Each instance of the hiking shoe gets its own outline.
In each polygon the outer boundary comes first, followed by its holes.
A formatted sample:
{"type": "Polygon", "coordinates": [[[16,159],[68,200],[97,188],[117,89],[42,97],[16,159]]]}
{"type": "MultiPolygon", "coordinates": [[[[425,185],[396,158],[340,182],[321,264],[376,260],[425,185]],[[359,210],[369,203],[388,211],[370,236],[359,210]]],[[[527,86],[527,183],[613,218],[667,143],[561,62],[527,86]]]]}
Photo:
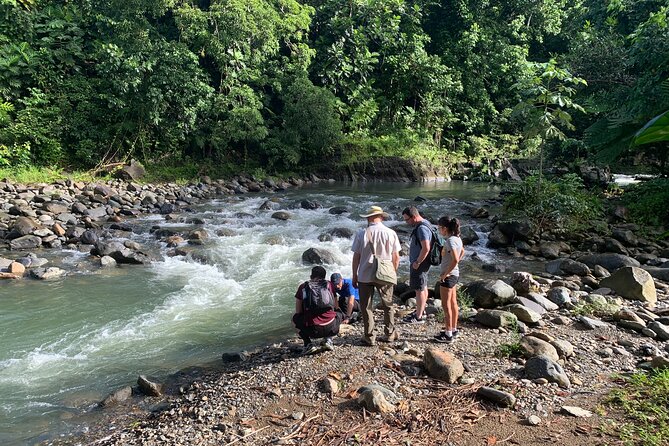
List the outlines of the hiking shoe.
{"type": "Polygon", "coordinates": [[[333,342],[331,338],[326,338],[322,345],[322,350],[325,351],[333,351],[334,349],[334,347],[333,342]]]}
{"type": "Polygon", "coordinates": [[[419,319],[417,317],[415,312],[414,312],[402,318],[402,323],[411,324],[423,324],[427,321],[425,320],[427,319],[425,315],[419,319]]]}
{"type": "Polygon", "coordinates": [[[303,347],[302,355],[310,355],[320,351],[320,347],[312,343],[310,343],[303,347]]]}
{"type": "Polygon", "coordinates": [[[443,332],[438,335],[434,337],[434,341],[440,343],[445,343],[449,344],[453,342],[453,337],[446,334],[446,333],[443,332]]]}
{"type": "Polygon", "coordinates": [[[388,343],[396,341],[399,339],[399,334],[398,330],[396,330],[391,333],[391,334],[383,336],[380,340],[383,342],[388,342],[388,343]]]}
{"type": "Polygon", "coordinates": [[[371,337],[363,336],[361,339],[362,343],[365,345],[370,346],[374,346],[376,345],[376,341],[375,338],[371,337]]]}

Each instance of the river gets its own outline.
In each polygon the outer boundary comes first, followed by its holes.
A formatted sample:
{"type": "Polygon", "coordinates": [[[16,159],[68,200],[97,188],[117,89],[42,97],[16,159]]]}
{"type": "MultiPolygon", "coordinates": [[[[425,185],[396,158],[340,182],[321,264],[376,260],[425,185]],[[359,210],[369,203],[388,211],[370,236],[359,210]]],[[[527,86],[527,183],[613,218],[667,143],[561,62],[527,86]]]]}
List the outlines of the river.
{"type": "MultiPolygon", "coordinates": [[[[357,215],[373,204],[379,204],[394,215],[388,226],[401,225],[401,210],[419,195],[428,200],[417,205],[428,216],[454,215],[478,229],[478,223],[467,217],[467,209],[499,195],[499,187],[482,183],[439,182],[420,184],[375,183],[355,185],[329,184],[288,191],[282,194],[228,197],[194,206],[190,216],[203,218],[210,237],[200,249],[200,262],[187,257],[167,257],[149,266],[124,266],[104,271],[93,265],[87,254],[75,251],[35,252],[71,272],[66,278],[52,282],[28,280],[0,282],[0,445],[28,445],[87,428],[81,418],[112,390],[134,383],[140,373],[161,379],[187,367],[215,362],[222,352],[239,350],[281,339],[294,332],[290,324],[295,286],[308,278],[310,266],[302,264],[301,255],[309,247],[321,247],[334,252],[338,264],[327,266],[328,274],[337,270],[350,277],[351,239],[338,238],[321,242],[318,236],[334,228],[360,229],[365,221],[357,215]],[[280,201],[275,208],[290,211],[292,219],[282,222],[271,218],[272,211],[257,210],[268,198],[280,201]],[[316,210],[299,209],[299,202],[306,198],[320,202],[323,207],[316,210]],[[331,215],[327,210],[334,206],[349,206],[351,214],[331,215]],[[231,229],[235,236],[216,236],[221,228],[231,229]]],[[[131,238],[156,250],[167,251],[149,232],[151,226],[184,227],[184,223],[168,223],[160,216],[147,216],[131,223],[138,229],[131,238]]],[[[476,252],[481,259],[494,262],[496,255],[481,242],[467,248],[468,255],[476,252]]],[[[408,261],[403,257],[400,274],[408,275],[408,261]]],[[[463,274],[476,270],[465,263],[463,274]]],[[[3,253],[11,259],[20,256],[16,253],[3,253]]]]}

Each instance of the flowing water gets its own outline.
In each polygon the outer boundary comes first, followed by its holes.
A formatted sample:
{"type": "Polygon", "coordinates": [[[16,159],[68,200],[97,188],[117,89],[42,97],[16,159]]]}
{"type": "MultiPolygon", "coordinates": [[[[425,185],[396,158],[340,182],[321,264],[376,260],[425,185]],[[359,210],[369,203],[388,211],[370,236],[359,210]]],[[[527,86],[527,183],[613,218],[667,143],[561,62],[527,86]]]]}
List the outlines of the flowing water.
{"type": "MultiPolygon", "coordinates": [[[[322,185],[275,195],[252,195],[226,198],[198,205],[190,215],[204,218],[210,237],[199,250],[198,262],[189,257],[168,257],[147,267],[127,266],[102,271],[92,265],[86,253],[60,252],[52,261],[71,271],[67,278],[54,282],[24,281],[0,282],[0,445],[30,444],[81,428],[77,419],[113,390],[134,383],[139,373],[162,378],[187,367],[214,361],[225,351],[235,351],[280,339],[293,332],[290,322],[296,285],[308,278],[310,267],[301,263],[301,254],[310,247],[326,248],[335,254],[337,265],[328,266],[328,274],[337,270],[350,277],[351,239],[337,238],[322,243],[317,237],[334,228],[360,229],[364,220],[357,215],[374,203],[395,214],[388,226],[401,225],[401,210],[419,194],[428,200],[418,207],[431,218],[447,214],[461,217],[464,224],[479,224],[467,218],[465,210],[499,194],[497,187],[479,183],[446,182],[423,184],[322,185]],[[277,199],[277,208],[291,212],[292,220],[280,221],[271,218],[272,211],[257,210],[268,199],[277,199]],[[299,209],[299,202],[305,198],[318,201],[324,207],[316,210],[299,209]],[[332,206],[348,206],[352,213],[337,216],[327,213],[332,206]],[[217,229],[233,229],[235,236],[216,236],[217,229]]],[[[137,220],[141,232],[132,235],[133,240],[166,252],[149,232],[152,225],[183,228],[185,223],[167,223],[158,215],[137,220]]],[[[467,248],[469,254],[476,252],[483,260],[494,261],[496,253],[484,247],[484,240],[467,248]]],[[[403,258],[400,273],[408,274],[407,258],[403,258]]],[[[38,252],[38,256],[52,256],[56,253],[38,252]]]]}

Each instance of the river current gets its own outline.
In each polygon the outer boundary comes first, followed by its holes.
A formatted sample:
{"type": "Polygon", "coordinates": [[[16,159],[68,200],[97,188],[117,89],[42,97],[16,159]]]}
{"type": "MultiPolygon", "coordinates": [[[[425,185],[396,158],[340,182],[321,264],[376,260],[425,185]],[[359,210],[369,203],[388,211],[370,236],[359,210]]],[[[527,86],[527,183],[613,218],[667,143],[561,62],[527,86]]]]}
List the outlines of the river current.
{"type": "MultiPolygon", "coordinates": [[[[327,265],[328,274],[337,271],[351,277],[351,239],[339,238],[319,242],[319,236],[335,228],[359,229],[365,222],[357,215],[375,203],[394,215],[387,226],[402,225],[401,209],[415,203],[431,220],[445,214],[454,215],[479,232],[483,239],[467,248],[467,258],[475,252],[483,261],[494,262],[497,254],[485,247],[485,236],[478,222],[468,217],[468,211],[499,195],[498,187],[482,183],[445,182],[418,184],[375,183],[356,185],[332,184],[293,190],[280,194],[227,197],[194,206],[187,216],[203,218],[210,237],[198,250],[197,261],[190,257],[167,257],[148,266],[126,266],[102,270],[92,264],[88,254],[75,251],[54,252],[40,251],[35,253],[70,272],[66,278],[48,283],[25,279],[0,284],[0,445],[28,445],[82,429],[81,415],[92,411],[96,403],[118,387],[134,384],[139,374],[162,378],[188,367],[215,362],[223,352],[235,351],[279,340],[294,332],[289,321],[294,307],[294,290],[301,281],[307,280],[311,266],[302,264],[301,254],[310,247],[321,247],[334,253],[337,265],[327,265]],[[258,210],[267,199],[276,199],[275,210],[285,210],[293,216],[288,222],[271,219],[272,211],[258,210]],[[300,209],[302,199],[316,200],[323,208],[312,210],[300,209]],[[334,206],[347,206],[352,212],[333,216],[327,210],[334,206]],[[217,230],[228,229],[235,235],[216,236],[217,230]],[[413,201],[418,194],[428,200],[421,204],[413,201]]],[[[131,223],[138,229],[130,238],[163,254],[168,251],[149,231],[152,226],[186,228],[185,223],[167,222],[160,216],[147,216],[131,223]]],[[[408,276],[408,261],[403,257],[399,276],[408,276]]],[[[477,269],[468,266],[464,259],[463,278],[477,269]]],[[[9,259],[20,256],[16,253],[0,253],[9,259]]]]}

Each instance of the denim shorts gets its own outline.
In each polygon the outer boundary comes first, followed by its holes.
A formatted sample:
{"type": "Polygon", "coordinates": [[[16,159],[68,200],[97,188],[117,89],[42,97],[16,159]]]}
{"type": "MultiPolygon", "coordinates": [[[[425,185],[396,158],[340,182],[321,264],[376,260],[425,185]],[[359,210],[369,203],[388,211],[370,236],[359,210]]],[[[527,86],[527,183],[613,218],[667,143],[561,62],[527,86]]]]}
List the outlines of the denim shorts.
{"type": "Polygon", "coordinates": [[[460,276],[456,276],[450,275],[446,278],[446,280],[440,282],[440,286],[442,287],[449,288],[454,288],[458,282],[460,276]]]}

